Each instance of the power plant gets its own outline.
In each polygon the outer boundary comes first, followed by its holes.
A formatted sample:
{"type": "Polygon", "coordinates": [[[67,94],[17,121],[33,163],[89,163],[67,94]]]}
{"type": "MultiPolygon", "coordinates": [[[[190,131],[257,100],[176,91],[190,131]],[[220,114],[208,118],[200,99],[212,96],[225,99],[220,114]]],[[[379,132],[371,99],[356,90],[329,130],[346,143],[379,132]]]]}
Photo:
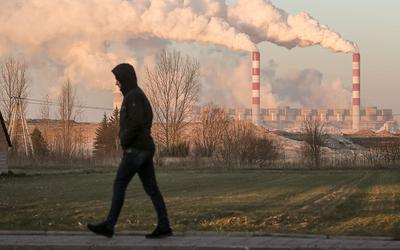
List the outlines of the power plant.
{"type": "MultiPolygon", "coordinates": [[[[261,113],[260,102],[260,51],[256,51],[252,53],[252,106],[251,115],[253,124],[257,125],[261,125],[262,121],[265,126],[265,121],[278,121],[278,113],[272,111],[268,114],[269,118],[265,119],[266,112],[271,109],[264,109],[261,113]]],[[[350,116],[351,116],[351,127],[354,132],[360,130],[360,124],[361,116],[360,107],[361,103],[360,98],[360,54],[358,50],[353,54],[352,71],[352,108],[350,116]]],[[[322,108],[322,111],[314,111],[318,114],[316,118],[328,122],[328,116],[335,116],[329,119],[341,122],[347,120],[346,111],[341,111],[330,109],[330,112],[324,112],[322,108]]],[[[390,115],[379,115],[376,111],[374,116],[381,116],[386,118],[381,120],[389,121],[393,120],[390,109],[390,112],[386,111],[382,111],[382,113],[390,113],[390,115]]],[[[308,118],[305,109],[295,111],[295,116],[299,116],[303,119],[308,118]]],[[[238,120],[247,115],[242,112],[234,112],[238,114],[238,120]]],[[[283,121],[297,121],[299,118],[288,119],[284,117],[283,121]]],[[[363,120],[373,119],[369,121],[371,122],[375,120],[369,116],[363,120]]],[[[372,127],[370,126],[362,126],[365,127],[372,127]]],[[[371,109],[377,109],[376,107],[371,109]]]]}
{"type": "MultiPolygon", "coordinates": [[[[315,119],[325,122],[328,126],[332,126],[345,131],[350,132],[349,129],[352,130],[353,118],[351,109],[319,108],[294,108],[287,106],[281,106],[283,107],[269,108],[261,108],[260,111],[259,121],[262,126],[273,129],[287,129],[300,128],[305,119],[315,119]]],[[[366,107],[360,109],[360,130],[368,129],[373,130],[378,130],[385,126],[391,126],[391,124],[395,122],[392,110],[390,109],[383,109],[376,107],[366,107]]],[[[225,111],[232,119],[241,121],[252,122],[252,110],[247,108],[224,108],[225,111]]],[[[201,108],[197,107],[195,116],[201,112],[201,108]]]]}
{"type": "MultiPolygon", "coordinates": [[[[355,132],[364,129],[369,129],[376,130],[386,126],[390,126],[395,120],[391,109],[381,109],[377,107],[367,107],[361,108],[360,83],[360,54],[358,50],[352,55],[352,107],[347,109],[340,109],[332,107],[318,108],[310,108],[306,107],[300,108],[292,108],[287,106],[272,108],[260,108],[260,101],[261,97],[260,90],[260,84],[261,80],[260,73],[260,51],[254,51],[251,53],[252,67],[251,71],[252,91],[252,109],[242,108],[231,108],[227,107],[223,108],[232,119],[251,122],[255,125],[278,129],[287,129],[299,127],[304,120],[309,118],[313,119],[317,119],[333,126],[339,129],[350,130],[355,132]]],[[[120,109],[123,97],[119,89],[116,86],[113,91],[113,108],[118,107],[120,109]]],[[[201,108],[197,106],[194,117],[200,114],[201,108]]]]}

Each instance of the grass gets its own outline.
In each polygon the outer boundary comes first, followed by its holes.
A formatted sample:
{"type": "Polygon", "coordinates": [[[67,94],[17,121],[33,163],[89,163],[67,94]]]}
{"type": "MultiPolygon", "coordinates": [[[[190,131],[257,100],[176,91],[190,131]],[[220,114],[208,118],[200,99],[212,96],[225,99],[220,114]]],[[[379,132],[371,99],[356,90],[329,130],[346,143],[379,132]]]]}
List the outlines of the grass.
{"type": "MultiPolygon", "coordinates": [[[[166,199],[172,225],[176,231],[197,230],[230,231],[260,231],[270,233],[299,233],[357,235],[394,235],[400,227],[400,171],[391,170],[327,171],[220,170],[209,171],[179,170],[157,171],[160,187],[166,199]]],[[[103,219],[109,209],[114,173],[111,171],[99,172],[77,172],[57,173],[5,178],[0,178],[0,230],[85,230],[86,222],[97,222],[103,219]]],[[[142,189],[139,179],[135,176],[127,193],[127,199],[118,224],[118,230],[151,230],[156,220],[152,204],[142,189]]]]}

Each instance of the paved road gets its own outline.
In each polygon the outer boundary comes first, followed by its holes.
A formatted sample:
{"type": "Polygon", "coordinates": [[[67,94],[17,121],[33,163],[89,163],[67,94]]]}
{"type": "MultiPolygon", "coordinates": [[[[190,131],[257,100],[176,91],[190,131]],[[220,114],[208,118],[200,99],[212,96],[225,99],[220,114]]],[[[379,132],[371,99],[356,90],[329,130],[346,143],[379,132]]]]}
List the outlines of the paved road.
{"type": "Polygon", "coordinates": [[[389,249],[400,249],[400,241],[394,241],[390,238],[382,237],[332,237],[316,235],[315,236],[303,235],[264,235],[248,233],[230,233],[194,232],[178,233],[176,236],[158,240],[148,240],[144,238],[144,232],[123,232],[118,234],[112,239],[93,235],[87,232],[68,232],[8,231],[0,231],[0,250],[48,250],[64,250],[68,249],[79,250],[125,250],[129,249],[134,250],[168,250],[172,249],[187,250],[214,250],[219,249],[252,250],[295,249],[299,250],[320,249],[355,249],[359,250],[364,249],[372,250],[389,249]]]}

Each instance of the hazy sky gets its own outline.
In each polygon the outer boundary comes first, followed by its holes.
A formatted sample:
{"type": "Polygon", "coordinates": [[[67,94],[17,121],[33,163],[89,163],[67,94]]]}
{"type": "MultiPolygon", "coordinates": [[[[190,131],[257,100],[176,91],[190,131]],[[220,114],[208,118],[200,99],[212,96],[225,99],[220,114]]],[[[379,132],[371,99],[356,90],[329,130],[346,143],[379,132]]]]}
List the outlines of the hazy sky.
{"type": "MultiPolygon", "coordinates": [[[[400,17],[398,13],[400,1],[396,0],[373,1],[369,0],[338,0],[332,1],[310,0],[272,0],[273,4],[291,14],[296,14],[303,11],[308,13],[321,23],[340,33],[343,38],[357,43],[360,49],[362,60],[361,93],[362,105],[377,106],[381,108],[392,108],[396,114],[400,114],[400,102],[398,97],[400,92],[399,80],[400,72],[396,58],[400,58],[400,50],[398,46],[400,35],[400,17]]],[[[261,107],[268,107],[280,105],[307,106],[348,107],[350,102],[352,69],[351,54],[334,54],[330,50],[316,47],[288,49],[266,42],[258,44],[261,54],[261,67],[263,71],[261,94],[261,107]]],[[[179,43],[154,39],[150,41],[134,40],[124,45],[112,44],[108,47],[118,55],[125,55],[136,60],[140,81],[143,77],[143,65],[151,65],[154,60],[154,54],[163,47],[173,47],[190,56],[196,57],[200,62],[202,69],[202,103],[212,102],[232,106],[250,106],[251,101],[250,66],[250,53],[234,51],[222,47],[200,44],[179,43]]],[[[33,98],[42,98],[45,93],[50,93],[54,99],[58,89],[57,76],[65,70],[50,57],[45,60],[35,60],[30,63],[33,69],[31,77],[32,83],[30,93],[33,98]]],[[[109,89],[114,83],[108,65],[94,65],[86,70],[92,75],[98,73],[105,76],[100,88],[93,88],[93,84],[78,83],[78,96],[82,104],[92,106],[111,107],[112,95],[109,89]]],[[[75,67],[85,66],[92,60],[97,61],[108,54],[85,54],[79,45],[73,55],[83,53],[79,62],[69,67],[72,71],[75,67]]],[[[85,110],[84,121],[100,121],[104,111],[85,110]]],[[[37,106],[30,106],[29,117],[36,117],[38,113],[37,106]]],[[[235,4],[236,0],[226,0],[230,4],[235,4]]],[[[47,31],[38,29],[33,31],[38,33],[47,31]]],[[[65,40],[61,46],[69,46],[65,40]]],[[[74,62],[72,56],[65,59],[74,62]]],[[[88,82],[84,75],[79,77],[88,82]]],[[[7,3],[0,0],[0,6],[7,3]]]]}

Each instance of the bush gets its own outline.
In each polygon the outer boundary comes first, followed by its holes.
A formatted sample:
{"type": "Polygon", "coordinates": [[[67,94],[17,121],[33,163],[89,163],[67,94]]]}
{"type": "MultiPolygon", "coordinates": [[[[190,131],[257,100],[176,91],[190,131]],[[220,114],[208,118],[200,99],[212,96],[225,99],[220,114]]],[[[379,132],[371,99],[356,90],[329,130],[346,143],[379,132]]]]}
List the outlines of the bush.
{"type": "Polygon", "coordinates": [[[309,118],[303,122],[303,128],[302,126],[303,134],[303,140],[304,142],[302,148],[302,152],[303,160],[308,163],[315,167],[319,167],[324,153],[323,147],[325,146],[325,142],[327,135],[325,130],[324,123],[318,120],[309,118]]]}
{"type": "Polygon", "coordinates": [[[363,155],[363,157],[365,161],[368,165],[375,166],[383,165],[388,166],[395,165],[399,163],[400,163],[400,139],[389,142],[371,144],[368,149],[363,155]]]}
{"type": "Polygon", "coordinates": [[[189,152],[189,144],[186,142],[182,142],[174,145],[172,145],[168,148],[167,148],[160,146],[159,152],[160,157],[184,157],[188,156],[189,152]]]}
{"type": "Polygon", "coordinates": [[[219,164],[230,166],[256,165],[261,167],[278,159],[281,155],[282,150],[279,144],[274,140],[268,137],[268,132],[249,123],[237,122],[232,122],[223,137],[222,144],[218,147],[214,157],[219,164]]]}
{"type": "Polygon", "coordinates": [[[198,157],[211,157],[214,153],[216,151],[217,147],[221,145],[224,135],[231,121],[225,110],[214,106],[211,104],[204,107],[201,112],[199,118],[199,122],[195,125],[193,133],[194,154],[198,157]]]}

